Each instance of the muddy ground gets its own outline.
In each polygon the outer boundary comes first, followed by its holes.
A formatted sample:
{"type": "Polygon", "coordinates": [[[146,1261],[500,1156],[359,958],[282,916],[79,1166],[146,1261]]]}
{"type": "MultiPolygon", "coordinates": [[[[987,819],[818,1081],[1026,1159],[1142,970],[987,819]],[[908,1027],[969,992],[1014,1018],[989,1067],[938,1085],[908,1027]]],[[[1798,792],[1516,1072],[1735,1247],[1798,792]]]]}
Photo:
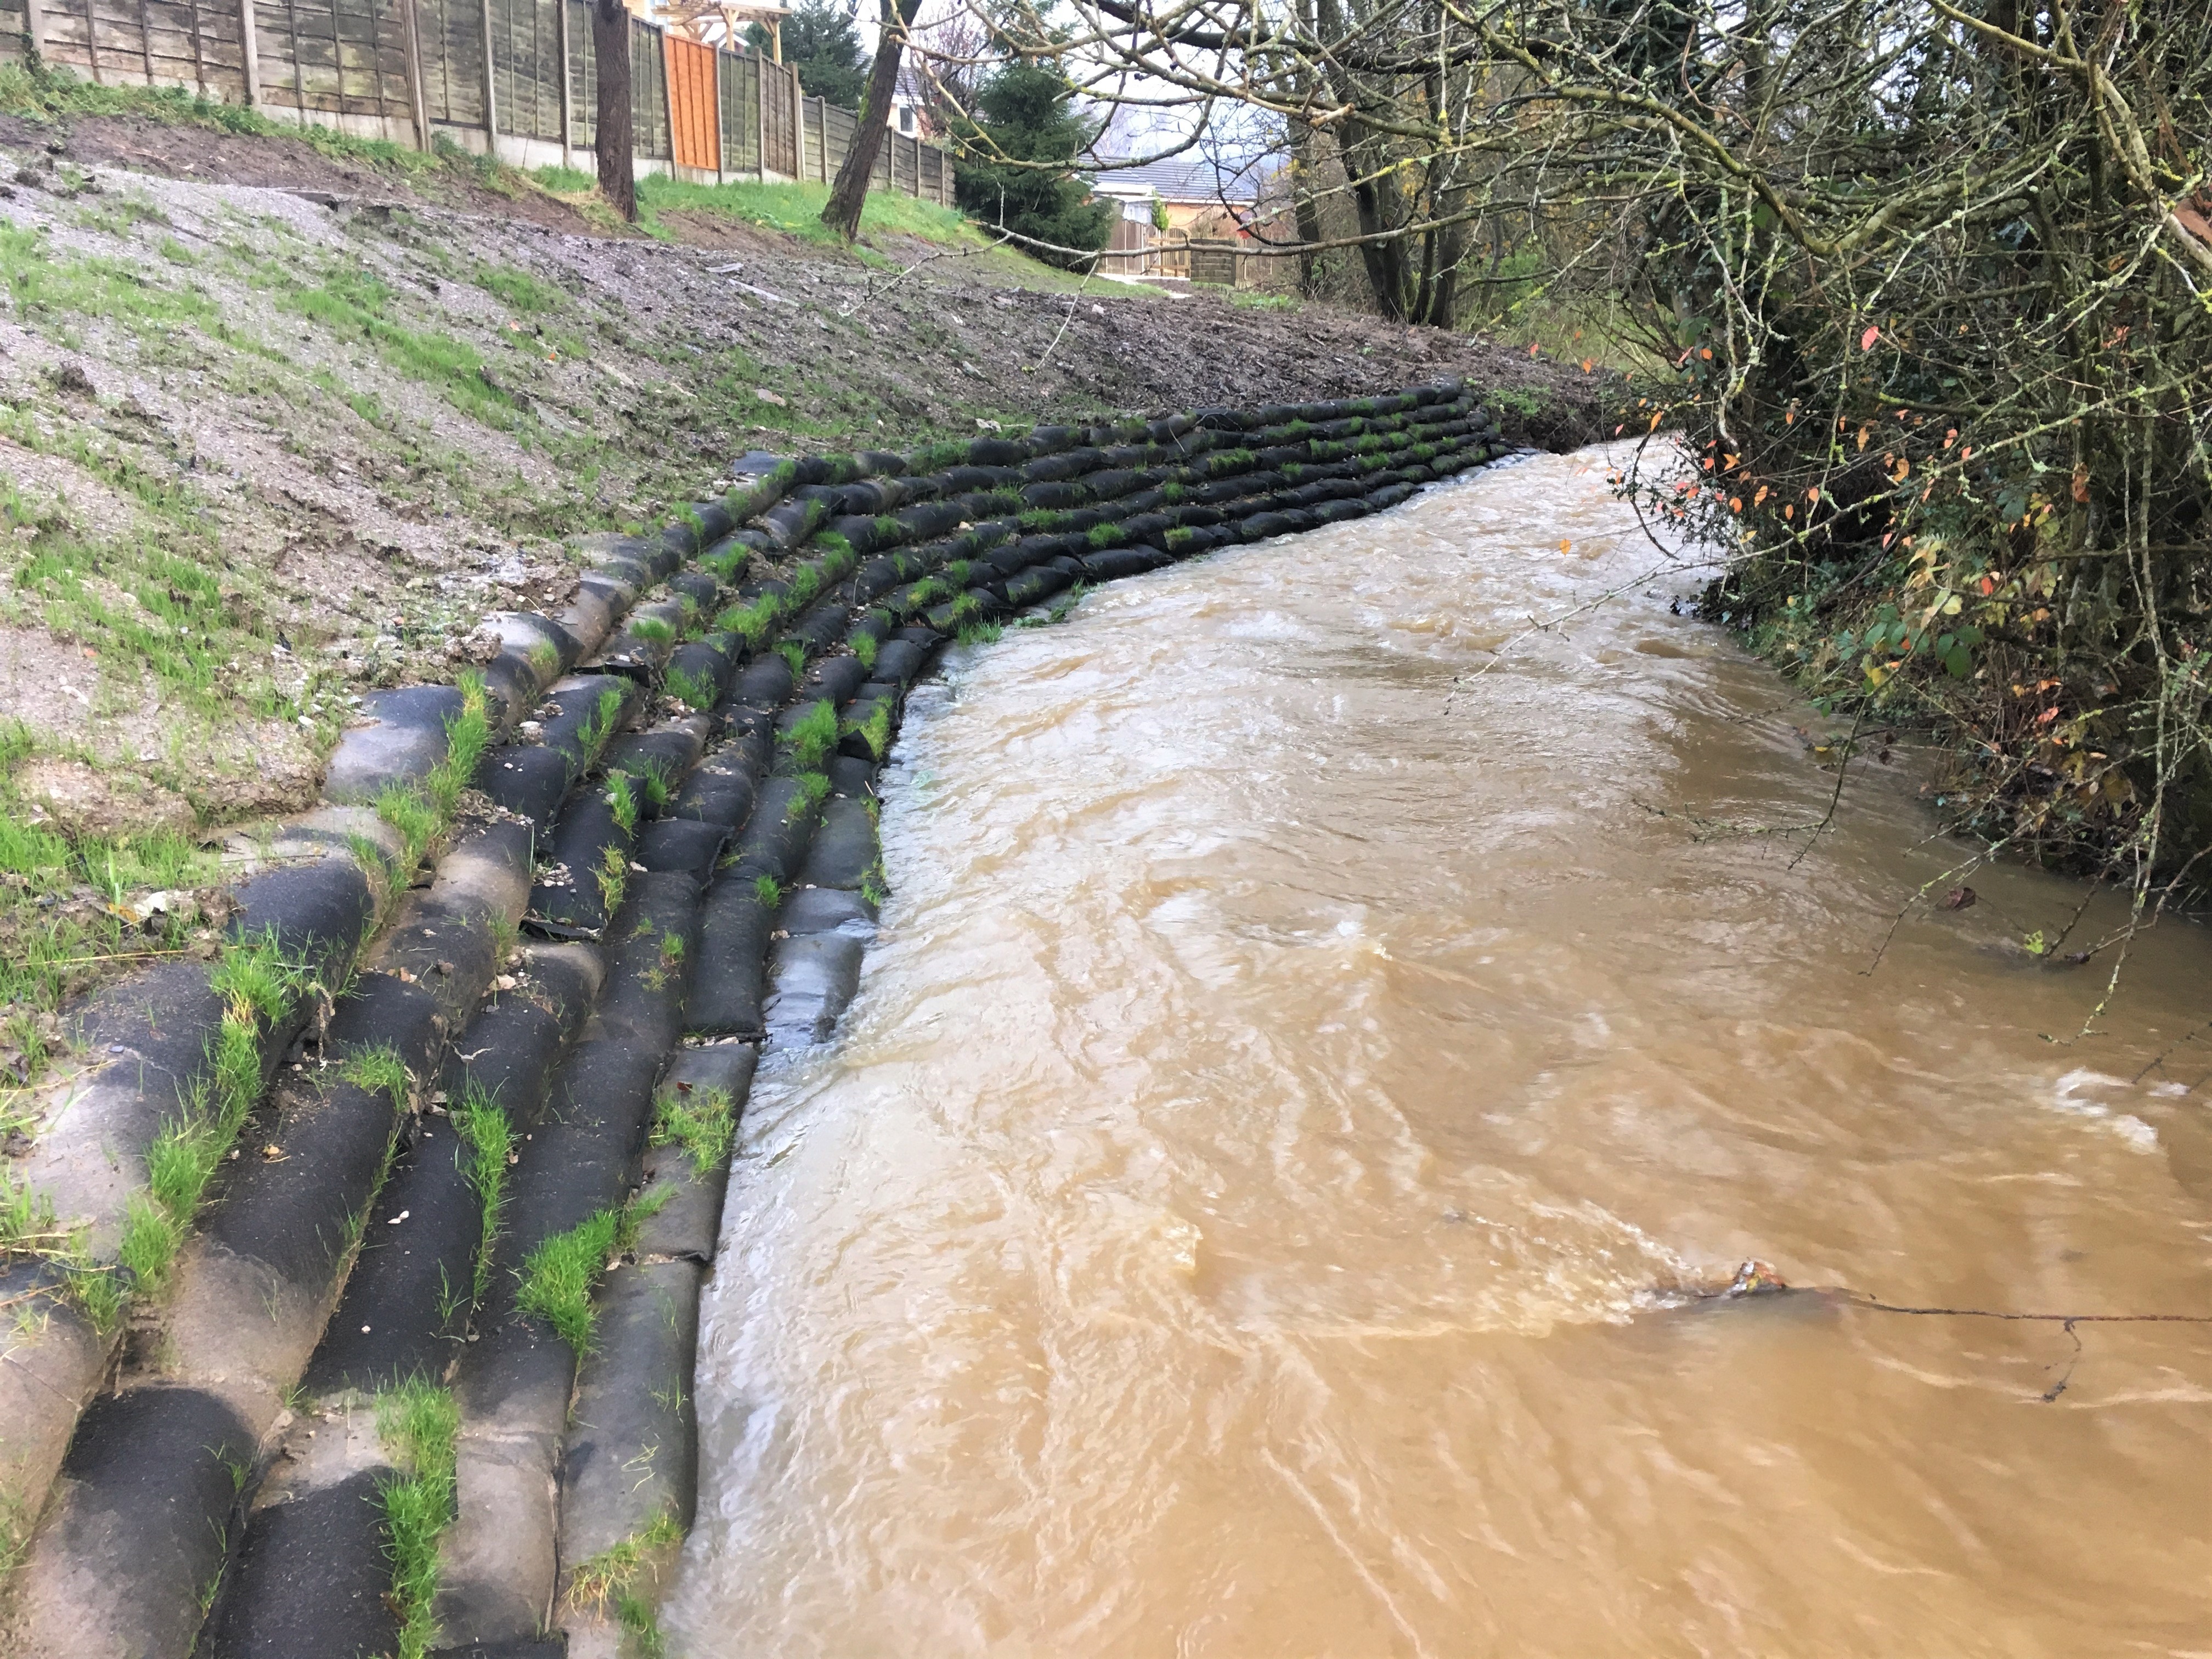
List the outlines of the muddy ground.
{"type": "Polygon", "coordinates": [[[1311,306],[1263,307],[1211,295],[1165,299],[1099,279],[1080,284],[1005,252],[884,236],[849,256],[710,210],[667,214],[653,237],[614,224],[602,209],[463,157],[397,167],[277,139],[118,116],[47,123],[0,116],[0,265],[11,301],[0,322],[0,487],[9,571],[0,586],[0,714],[16,803],[32,819],[82,836],[169,825],[189,832],[305,805],[352,696],[367,685],[449,674],[486,609],[557,607],[573,581],[574,537],[647,521],[713,486],[737,453],[884,447],[1042,419],[1358,394],[1455,373],[1496,391],[1509,432],[1555,447],[1595,435],[1597,386],[1577,368],[1467,337],[1311,306]]]}

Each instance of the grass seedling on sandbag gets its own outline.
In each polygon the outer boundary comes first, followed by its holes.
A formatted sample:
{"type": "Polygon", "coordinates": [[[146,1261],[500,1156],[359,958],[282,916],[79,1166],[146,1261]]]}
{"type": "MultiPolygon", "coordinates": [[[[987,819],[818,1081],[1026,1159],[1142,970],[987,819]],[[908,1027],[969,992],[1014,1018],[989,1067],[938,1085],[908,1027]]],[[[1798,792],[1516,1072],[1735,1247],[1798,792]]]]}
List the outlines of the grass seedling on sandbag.
{"type": "Polygon", "coordinates": [[[779,598],[773,594],[762,594],[747,605],[734,605],[726,610],[716,620],[717,628],[740,636],[749,650],[758,651],[776,627],[781,612],[779,598]]]}
{"type": "Polygon", "coordinates": [[[673,644],[677,635],[676,627],[662,617],[637,617],[631,621],[629,630],[633,638],[650,644],[659,645],[673,644]]]}
{"type": "Polygon", "coordinates": [[[1091,548],[1099,550],[1103,550],[1119,544],[1125,539],[1125,533],[1119,525],[1106,523],[1095,526],[1088,533],[1086,540],[1091,548]]]}
{"type": "Polygon", "coordinates": [[[626,892],[629,876],[629,860],[620,846],[611,845],[605,849],[600,864],[592,874],[602,900],[604,915],[611,922],[626,892]]]}
{"type": "Polygon", "coordinates": [[[698,1175],[704,1176],[719,1166],[727,1157],[736,1123],[736,1108],[729,1091],[721,1088],[689,1089],[679,1084],[663,1091],[657,1101],[650,1144],[655,1146],[679,1146],[698,1175]]]}
{"type": "Polygon", "coordinates": [[[891,744],[889,707],[884,702],[876,702],[865,720],[848,724],[844,728],[846,734],[860,736],[873,758],[880,763],[891,744]]]}
{"type": "Polygon", "coordinates": [[[577,1565],[567,1595],[572,1606],[604,1616],[611,1600],[617,1621],[630,1639],[630,1645],[646,1659],[663,1659],[667,1647],[641,1577],[650,1571],[657,1589],[659,1573],[652,1555],[682,1541],[683,1527],[672,1515],[664,1512],[647,1527],[577,1565]]]}
{"type": "Polygon", "coordinates": [[[782,898],[782,889],[777,878],[773,874],[761,873],[755,878],[753,886],[756,900],[764,907],[772,909],[780,905],[782,898]]]}
{"type": "Polygon", "coordinates": [[[477,1197],[480,1212],[480,1237],[474,1256],[472,1297],[481,1306],[487,1289],[495,1243],[500,1232],[508,1171],[515,1159],[514,1131],[505,1111],[472,1083],[465,1086],[461,1099],[452,1113],[453,1124],[465,1152],[465,1174],[477,1197]]]}
{"type": "Polygon", "coordinates": [[[627,834],[635,835],[639,815],[631,774],[618,772],[611,775],[608,780],[605,799],[616,823],[627,834]]]}
{"type": "Polygon", "coordinates": [[[879,643],[872,633],[863,632],[854,635],[849,642],[854,653],[866,669],[872,671],[879,651],[879,643]]]}
{"type": "Polygon", "coordinates": [[[664,682],[664,689],[668,695],[696,712],[710,709],[717,699],[714,682],[710,675],[678,665],[668,669],[664,682]]]}
{"type": "Polygon", "coordinates": [[[823,772],[808,771],[796,777],[799,792],[787,817],[787,823],[794,816],[801,814],[811,815],[818,811],[830,792],[830,781],[823,772]]]}
{"type": "Polygon", "coordinates": [[[804,772],[815,771],[836,746],[839,737],[839,723],[836,708],[826,697],[813,703],[785,736],[785,747],[796,769],[804,772]]]}
{"type": "Polygon", "coordinates": [[[620,1206],[603,1209],[574,1228],[541,1242],[526,1260],[517,1295],[517,1308],[548,1324],[569,1346],[580,1361],[590,1353],[596,1320],[591,1296],[604,1272],[634,1248],[637,1226],[667,1202],[673,1190],[665,1188],[620,1206]]]}
{"type": "Polygon", "coordinates": [[[263,1079],[260,1045],[262,1029],[282,1019],[308,979],[304,971],[281,958],[273,931],[234,945],[210,971],[210,985],[225,1002],[224,1012],[210,1048],[210,1074],[193,1089],[177,1117],[163,1127],[147,1148],[148,1187],[129,1200],[118,1256],[137,1289],[152,1292],[165,1284],[176,1252],[201,1202],[208,1182],[259,1098],[263,1079]]]}
{"type": "Polygon", "coordinates": [[[993,645],[1000,641],[1003,634],[1003,625],[995,622],[975,622],[961,627],[956,637],[956,643],[963,646],[993,645]]]}
{"type": "Polygon", "coordinates": [[[339,1073],[344,1080],[366,1092],[386,1094],[396,1111],[405,1109],[412,1090],[412,1080],[405,1065],[395,1049],[387,1044],[356,1050],[343,1063],[339,1073]]]}
{"type": "Polygon", "coordinates": [[[380,1439],[399,1473],[379,1484],[393,1572],[389,1600],[402,1625],[397,1648],[398,1659],[422,1659],[437,1644],[439,1633],[432,1611],[439,1582],[439,1542],[455,1515],[456,1448],[460,1411],[450,1391],[415,1377],[380,1395],[375,1413],[380,1439]]]}
{"type": "Polygon", "coordinates": [[[778,651],[783,656],[795,680],[803,677],[808,655],[805,645],[798,640],[786,640],[779,645],[778,651]]]}
{"type": "Polygon", "coordinates": [[[588,767],[605,742],[612,736],[616,722],[623,706],[623,694],[618,688],[609,686],[601,690],[595,709],[579,726],[576,734],[578,754],[583,765],[588,767]]]}

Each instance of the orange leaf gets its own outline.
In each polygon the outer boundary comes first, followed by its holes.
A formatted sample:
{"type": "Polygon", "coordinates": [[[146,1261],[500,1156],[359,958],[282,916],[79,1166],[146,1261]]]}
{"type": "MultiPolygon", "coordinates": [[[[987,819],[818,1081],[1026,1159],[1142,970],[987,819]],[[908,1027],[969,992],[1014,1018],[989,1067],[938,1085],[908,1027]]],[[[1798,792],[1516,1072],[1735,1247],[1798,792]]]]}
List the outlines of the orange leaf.
{"type": "Polygon", "coordinates": [[[1582,363],[1582,370],[1586,374],[1591,373],[1594,368],[1594,359],[1585,358],[1582,363]]]}
{"type": "Polygon", "coordinates": [[[1807,493],[1808,501],[1817,504],[1820,493],[1817,487],[1810,487],[1807,493]]]}
{"type": "Polygon", "coordinates": [[[2077,463],[2073,472],[2071,481],[2071,498],[2077,503],[2085,503],[2088,501],[2090,476],[2086,463],[2077,463]]]}
{"type": "Polygon", "coordinates": [[[1732,512],[1740,514],[1742,509],[1742,503],[1740,497],[1731,496],[1729,504],[1732,512]]]}
{"type": "Polygon", "coordinates": [[[1861,345],[1863,352],[1870,351],[1881,335],[1878,326],[1869,326],[1861,336],[1861,345]]]}
{"type": "Polygon", "coordinates": [[[1559,551],[1564,555],[1570,550],[1571,544],[1571,539],[1564,538],[1559,543],[1559,551]]]}
{"type": "Polygon", "coordinates": [[[1994,592],[1997,585],[1994,578],[1986,574],[1982,577],[1978,585],[1978,591],[1982,596],[1986,597],[1994,592]]]}
{"type": "Polygon", "coordinates": [[[1786,520],[1794,520],[1794,504],[1786,504],[1784,508],[1784,515],[1786,520]]]}

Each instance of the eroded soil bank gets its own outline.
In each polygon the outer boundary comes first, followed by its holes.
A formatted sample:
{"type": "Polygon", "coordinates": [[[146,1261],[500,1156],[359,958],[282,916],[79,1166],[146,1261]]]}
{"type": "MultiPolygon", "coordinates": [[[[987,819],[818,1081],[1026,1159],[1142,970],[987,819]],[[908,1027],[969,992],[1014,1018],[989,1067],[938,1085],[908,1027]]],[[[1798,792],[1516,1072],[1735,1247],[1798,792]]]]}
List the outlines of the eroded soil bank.
{"type": "Polygon", "coordinates": [[[356,690],[451,674],[487,609],[557,607],[572,586],[582,536],[657,519],[748,448],[826,451],[1088,415],[1357,395],[1456,372],[1495,392],[1510,435],[1557,444],[1588,437],[1596,414],[1593,383],[1579,372],[1462,337],[1317,308],[1278,310],[1084,283],[993,249],[945,215],[945,242],[884,232],[848,256],[705,207],[671,210],[646,237],[510,172],[459,159],[399,168],[276,139],[105,115],[43,123],[0,117],[0,270],[14,301],[0,324],[0,477],[6,478],[9,569],[0,587],[0,720],[17,723],[18,787],[42,811],[76,832],[215,825],[301,805],[356,690]]]}

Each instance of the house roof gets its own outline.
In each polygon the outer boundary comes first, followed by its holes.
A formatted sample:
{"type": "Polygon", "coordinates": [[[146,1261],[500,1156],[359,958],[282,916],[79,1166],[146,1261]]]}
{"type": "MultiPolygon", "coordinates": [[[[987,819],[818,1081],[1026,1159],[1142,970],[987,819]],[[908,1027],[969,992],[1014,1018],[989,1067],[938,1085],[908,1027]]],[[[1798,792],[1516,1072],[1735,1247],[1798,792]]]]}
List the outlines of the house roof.
{"type": "Polygon", "coordinates": [[[1267,170],[1261,158],[1238,163],[1187,154],[1130,167],[1103,169],[1093,177],[1093,188],[1102,194],[1118,196],[1156,194],[1165,202],[1250,204],[1257,202],[1261,185],[1267,170]]]}

